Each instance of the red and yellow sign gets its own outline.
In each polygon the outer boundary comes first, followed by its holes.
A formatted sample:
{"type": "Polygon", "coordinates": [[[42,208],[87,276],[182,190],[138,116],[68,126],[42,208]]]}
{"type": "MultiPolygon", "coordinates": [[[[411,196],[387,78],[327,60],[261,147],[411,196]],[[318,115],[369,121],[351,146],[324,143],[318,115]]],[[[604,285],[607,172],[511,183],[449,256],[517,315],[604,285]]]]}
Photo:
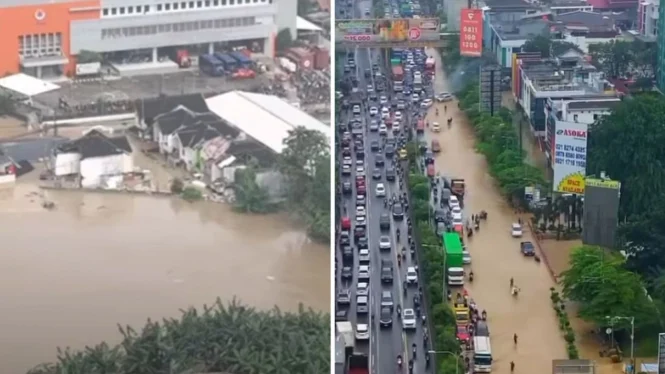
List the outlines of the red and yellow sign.
{"type": "Polygon", "coordinates": [[[564,176],[560,181],[555,191],[563,193],[578,194],[584,194],[585,188],[585,176],[581,173],[574,173],[564,176]]]}
{"type": "Polygon", "coordinates": [[[482,53],[483,22],[481,9],[461,9],[460,32],[460,55],[465,56],[479,57],[482,53]]]}

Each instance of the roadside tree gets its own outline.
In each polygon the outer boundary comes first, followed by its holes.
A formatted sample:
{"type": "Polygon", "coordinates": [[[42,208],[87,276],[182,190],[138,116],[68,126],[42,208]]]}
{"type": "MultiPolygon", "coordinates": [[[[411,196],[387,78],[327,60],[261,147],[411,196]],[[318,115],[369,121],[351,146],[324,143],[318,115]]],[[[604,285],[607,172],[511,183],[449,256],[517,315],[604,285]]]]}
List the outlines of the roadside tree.
{"type": "Polygon", "coordinates": [[[254,167],[248,167],[248,168],[236,170],[235,175],[235,182],[233,186],[235,193],[235,198],[234,209],[246,213],[265,213],[272,210],[269,194],[265,189],[258,185],[256,178],[256,171],[254,167]]]}

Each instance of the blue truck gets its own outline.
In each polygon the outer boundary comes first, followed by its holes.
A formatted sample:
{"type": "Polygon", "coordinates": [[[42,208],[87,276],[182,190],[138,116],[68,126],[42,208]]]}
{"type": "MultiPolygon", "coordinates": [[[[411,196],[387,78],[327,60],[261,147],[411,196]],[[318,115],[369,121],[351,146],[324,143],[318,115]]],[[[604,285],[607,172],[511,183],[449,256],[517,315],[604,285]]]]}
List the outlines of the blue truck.
{"type": "Polygon", "coordinates": [[[242,68],[248,69],[252,68],[253,64],[253,61],[248,57],[244,54],[240,52],[231,52],[230,54],[238,63],[242,68]]]}
{"type": "Polygon", "coordinates": [[[232,57],[229,54],[225,53],[221,53],[219,52],[214,54],[214,55],[217,59],[221,61],[224,67],[227,72],[231,73],[238,69],[238,62],[232,57]]]}
{"type": "Polygon", "coordinates": [[[204,73],[208,75],[216,77],[225,75],[225,71],[223,63],[218,59],[212,55],[200,55],[199,58],[199,69],[204,73]]]}

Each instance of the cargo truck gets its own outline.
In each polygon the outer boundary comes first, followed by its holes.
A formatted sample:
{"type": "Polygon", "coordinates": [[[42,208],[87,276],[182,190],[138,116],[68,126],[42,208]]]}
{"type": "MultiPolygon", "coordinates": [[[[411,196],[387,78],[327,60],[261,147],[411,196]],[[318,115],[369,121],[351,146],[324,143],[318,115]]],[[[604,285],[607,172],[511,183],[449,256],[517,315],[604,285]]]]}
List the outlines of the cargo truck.
{"type": "Polygon", "coordinates": [[[242,68],[249,69],[253,67],[253,62],[248,56],[241,52],[235,51],[230,53],[231,57],[235,59],[242,68]]]}
{"type": "Polygon", "coordinates": [[[459,286],[464,285],[463,252],[461,241],[458,233],[453,232],[443,234],[443,241],[445,253],[447,280],[448,285],[455,286],[459,286]]]}
{"type": "Polygon", "coordinates": [[[460,201],[464,198],[465,192],[465,183],[464,179],[456,178],[458,179],[452,179],[450,180],[451,190],[453,194],[457,196],[460,201]]]}
{"type": "Polygon", "coordinates": [[[401,65],[397,65],[392,67],[392,73],[393,81],[396,82],[402,82],[404,78],[404,70],[401,65]]]}
{"type": "Polygon", "coordinates": [[[222,62],[218,59],[212,55],[201,55],[199,58],[199,69],[204,73],[208,75],[216,77],[223,76],[225,72],[224,66],[222,62]]]}
{"type": "Polygon", "coordinates": [[[354,347],[355,343],[355,335],[353,325],[351,322],[347,321],[336,322],[337,332],[343,337],[345,344],[345,348],[347,349],[351,348],[351,351],[354,347]]]}
{"type": "Polygon", "coordinates": [[[187,68],[191,67],[191,59],[188,50],[182,49],[170,48],[168,51],[168,55],[171,60],[177,63],[180,68],[187,68]]]}
{"type": "Polygon", "coordinates": [[[217,59],[221,61],[223,65],[225,70],[229,73],[232,73],[238,69],[238,64],[236,60],[232,58],[229,54],[217,52],[214,55],[217,59]]]}

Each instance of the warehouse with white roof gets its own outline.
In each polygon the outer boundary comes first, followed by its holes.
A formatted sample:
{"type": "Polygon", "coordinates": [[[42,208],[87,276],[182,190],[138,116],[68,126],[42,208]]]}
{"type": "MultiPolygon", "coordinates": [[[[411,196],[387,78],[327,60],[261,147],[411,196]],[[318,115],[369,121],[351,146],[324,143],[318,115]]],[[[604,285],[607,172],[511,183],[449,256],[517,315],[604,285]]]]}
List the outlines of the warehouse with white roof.
{"type": "Polygon", "coordinates": [[[210,111],[239,130],[263,144],[278,154],[282,152],[284,147],[283,140],[287,138],[289,131],[301,126],[307,129],[319,131],[324,134],[330,139],[330,127],[298,108],[276,96],[238,91],[232,91],[209,98],[205,100],[210,111]]]}

